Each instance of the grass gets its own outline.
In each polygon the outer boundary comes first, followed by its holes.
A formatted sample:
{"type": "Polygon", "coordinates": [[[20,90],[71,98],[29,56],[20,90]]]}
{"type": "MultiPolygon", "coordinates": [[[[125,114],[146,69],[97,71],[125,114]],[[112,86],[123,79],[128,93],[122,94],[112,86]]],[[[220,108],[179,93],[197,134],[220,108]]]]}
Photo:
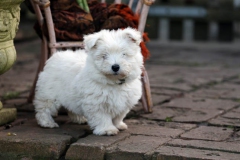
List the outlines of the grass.
{"type": "Polygon", "coordinates": [[[167,122],[172,122],[172,118],[170,117],[166,117],[165,120],[167,122]]]}
{"type": "Polygon", "coordinates": [[[240,99],[236,99],[235,102],[239,102],[240,104],[240,99]]]}
{"type": "Polygon", "coordinates": [[[4,94],[3,93],[2,100],[6,100],[13,99],[19,97],[20,93],[16,91],[10,91],[12,92],[8,92],[4,94]]]}

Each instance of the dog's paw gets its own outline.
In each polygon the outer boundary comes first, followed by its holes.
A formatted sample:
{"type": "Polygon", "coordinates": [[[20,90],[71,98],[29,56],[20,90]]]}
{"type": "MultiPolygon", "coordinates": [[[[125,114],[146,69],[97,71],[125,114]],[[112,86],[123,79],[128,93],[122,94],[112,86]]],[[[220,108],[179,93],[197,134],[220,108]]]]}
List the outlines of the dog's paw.
{"type": "Polygon", "coordinates": [[[59,127],[57,123],[55,123],[52,117],[50,117],[52,116],[43,112],[41,113],[42,112],[38,113],[37,112],[36,117],[37,122],[41,127],[52,128],[59,127]]]}
{"type": "Polygon", "coordinates": [[[78,123],[80,124],[84,124],[87,123],[87,119],[83,116],[80,116],[82,117],[78,119],[78,123]]]}
{"type": "Polygon", "coordinates": [[[42,127],[47,128],[56,128],[60,126],[56,123],[54,122],[39,122],[41,123],[37,123],[42,127]]]}
{"type": "Polygon", "coordinates": [[[94,129],[93,133],[97,135],[106,135],[110,136],[117,135],[119,131],[116,127],[113,127],[105,129],[100,130],[102,129],[96,129],[98,128],[94,129]]]}
{"type": "Polygon", "coordinates": [[[72,115],[74,114],[68,116],[70,117],[70,118],[73,123],[83,124],[87,123],[87,119],[83,116],[77,115],[72,115]]]}
{"type": "Polygon", "coordinates": [[[124,122],[120,122],[116,127],[120,130],[122,130],[120,131],[124,130],[128,129],[128,127],[124,122]]]}
{"type": "Polygon", "coordinates": [[[111,129],[113,130],[108,130],[106,131],[106,135],[110,136],[117,135],[119,131],[118,129],[111,129]]]}

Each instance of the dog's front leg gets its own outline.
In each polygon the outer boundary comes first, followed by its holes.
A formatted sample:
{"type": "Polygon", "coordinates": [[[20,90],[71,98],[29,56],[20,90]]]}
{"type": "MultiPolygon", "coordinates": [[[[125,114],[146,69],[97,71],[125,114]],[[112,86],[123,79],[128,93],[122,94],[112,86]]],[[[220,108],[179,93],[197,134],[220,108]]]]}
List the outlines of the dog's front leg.
{"type": "Polygon", "coordinates": [[[123,112],[115,117],[113,120],[113,124],[120,130],[125,130],[129,127],[123,122],[123,120],[128,112],[130,111],[128,110],[124,112],[123,112]]]}
{"type": "Polygon", "coordinates": [[[97,135],[116,135],[119,131],[113,124],[111,115],[108,114],[103,112],[104,111],[98,111],[91,114],[89,113],[88,112],[87,117],[89,126],[93,129],[93,133],[97,135]]]}

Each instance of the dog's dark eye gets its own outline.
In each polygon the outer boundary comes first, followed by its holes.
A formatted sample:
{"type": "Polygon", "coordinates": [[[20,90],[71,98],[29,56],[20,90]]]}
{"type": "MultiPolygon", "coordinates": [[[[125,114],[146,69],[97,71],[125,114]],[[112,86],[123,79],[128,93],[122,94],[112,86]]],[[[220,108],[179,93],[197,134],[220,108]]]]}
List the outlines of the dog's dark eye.
{"type": "Polygon", "coordinates": [[[101,58],[106,59],[107,57],[107,55],[105,54],[101,56],[103,57],[101,58]]]}
{"type": "Polygon", "coordinates": [[[125,54],[127,53],[123,53],[123,56],[127,55],[125,54]]]}

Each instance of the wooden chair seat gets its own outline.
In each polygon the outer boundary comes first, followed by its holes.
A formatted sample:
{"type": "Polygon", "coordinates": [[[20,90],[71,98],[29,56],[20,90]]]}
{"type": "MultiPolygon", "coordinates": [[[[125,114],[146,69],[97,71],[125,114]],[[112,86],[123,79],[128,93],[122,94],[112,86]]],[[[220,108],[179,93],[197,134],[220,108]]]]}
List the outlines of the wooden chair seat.
{"type": "MultiPolygon", "coordinates": [[[[54,30],[54,26],[50,5],[50,1],[48,0],[30,0],[34,10],[37,17],[37,19],[41,29],[43,29],[43,26],[44,22],[46,23],[48,32],[48,37],[46,37],[43,33],[42,35],[41,52],[41,56],[37,72],[28,100],[30,102],[32,102],[33,98],[34,98],[35,88],[38,77],[39,72],[41,72],[47,59],[58,50],[60,49],[73,48],[83,48],[83,43],[81,42],[72,41],[58,42],[56,39],[56,35],[54,30]]],[[[144,110],[144,111],[149,113],[152,112],[152,101],[149,81],[147,72],[144,67],[143,69],[142,80],[143,92],[141,100],[144,110]]],[[[153,0],[139,0],[136,7],[135,12],[135,14],[139,14],[140,16],[139,22],[138,29],[141,33],[143,33],[145,26],[148,13],[150,5],[155,1],[153,0]]],[[[130,0],[128,5],[131,9],[134,0],[130,0]]],[[[115,3],[121,3],[121,0],[115,0],[114,4],[115,3]]],[[[105,0],[100,1],[105,3],[105,0]]]]}

